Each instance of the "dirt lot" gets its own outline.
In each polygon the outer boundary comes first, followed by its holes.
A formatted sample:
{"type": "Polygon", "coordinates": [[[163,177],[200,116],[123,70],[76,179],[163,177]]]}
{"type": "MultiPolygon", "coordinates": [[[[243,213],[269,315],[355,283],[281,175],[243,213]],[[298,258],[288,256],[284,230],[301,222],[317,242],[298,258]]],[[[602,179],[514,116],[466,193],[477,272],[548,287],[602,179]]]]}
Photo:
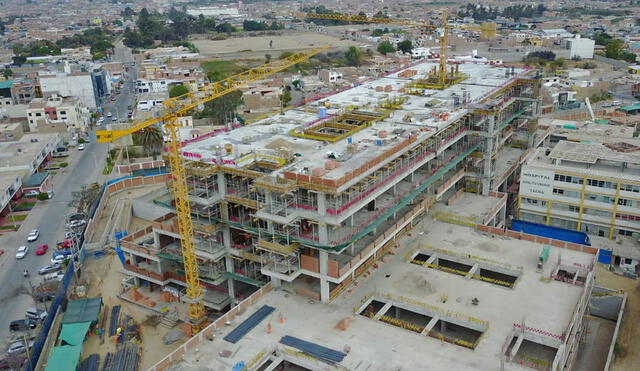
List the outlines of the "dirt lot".
{"type": "Polygon", "coordinates": [[[621,354],[616,357],[611,370],[616,371],[620,371],[637,370],[640,363],[640,325],[638,322],[640,319],[640,285],[638,281],[616,275],[599,265],[596,267],[596,284],[605,287],[612,289],[620,289],[626,291],[628,295],[627,301],[624,313],[622,326],[619,334],[618,341],[622,349],[621,354]]]}
{"type": "MultiPolygon", "coordinates": [[[[133,317],[141,326],[142,348],[141,353],[140,370],[146,370],[181,344],[185,339],[170,345],[165,345],[161,339],[168,330],[161,326],[152,326],[144,324],[144,320],[151,314],[149,310],[122,300],[116,297],[121,287],[120,283],[124,275],[120,272],[122,266],[115,253],[98,259],[92,258],[87,260],[85,273],[89,276],[90,284],[88,292],[88,297],[102,296],[105,304],[109,309],[114,305],[121,305],[121,319],[125,314],[133,317]]],[[[112,340],[105,335],[102,345],[99,336],[91,336],[84,344],[82,360],[92,354],[97,353],[102,361],[106,353],[115,351],[115,345],[112,340]]]]}
{"type": "Polygon", "coordinates": [[[340,40],[339,38],[327,35],[310,32],[304,32],[290,35],[270,36],[264,36],[237,38],[231,38],[224,40],[194,40],[193,42],[200,51],[201,54],[207,56],[214,56],[220,54],[261,52],[259,54],[271,53],[274,57],[283,51],[307,49],[317,47],[324,45],[330,45],[334,47],[342,47],[359,44],[349,40],[340,40]],[[273,40],[273,48],[269,47],[270,40],[273,40]]]}

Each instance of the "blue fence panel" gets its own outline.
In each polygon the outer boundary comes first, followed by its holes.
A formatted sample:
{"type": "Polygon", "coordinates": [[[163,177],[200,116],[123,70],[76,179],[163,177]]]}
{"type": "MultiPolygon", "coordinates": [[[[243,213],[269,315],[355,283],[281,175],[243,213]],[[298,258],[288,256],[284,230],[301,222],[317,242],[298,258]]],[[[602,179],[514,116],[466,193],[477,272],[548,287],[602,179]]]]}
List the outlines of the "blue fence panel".
{"type": "Polygon", "coordinates": [[[34,370],[40,357],[49,332],[51,328],[54,319],[65,297],[73,276],[74,268],[73,262],[70,262],[55,297],[52,302],[49,308],[48,314],[42,325],[41,330],[35,342],[30,354],[30,358],[23,368],[24,371],[30,371],[34,370]]]}

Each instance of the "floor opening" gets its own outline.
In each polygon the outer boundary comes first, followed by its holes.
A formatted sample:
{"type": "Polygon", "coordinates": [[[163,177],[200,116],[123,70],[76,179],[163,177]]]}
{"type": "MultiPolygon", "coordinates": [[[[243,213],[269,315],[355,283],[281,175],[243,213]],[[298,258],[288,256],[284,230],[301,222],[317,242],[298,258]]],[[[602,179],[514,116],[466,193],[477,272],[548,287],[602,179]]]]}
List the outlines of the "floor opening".
{"type": "Polygon", "coordinates": [[[377,300],[372,300],[362,311],[360,314],[369,317],[373,317],[378,311],[384,307],[385,303],[377,300]]]}
{"type": "Polygon", "coordinates": [[[521,361],[526,365],[528,365],[533,368],[542,369],[550,369],[558,349],[525,339],[513,357],[513,362],[521,361]]]}
{"type": "Polygon", "coordinates": [[[391,306],[389,310],[384,314],[386,317],[395,318],[407,323],[409,323],[419,327],[422,331],[430,321],[432,317],[408,310],[395,306],[391,306]]]}
{"type": "Polygon", "coordinates": [[[451,269],[446,271],[453,273],[465,276],[472,267],[473,266],[461,263],[459,263],[454,261],[441,258],[438,258],[438,266],[451,269]]]}
{"type": "Polygon", "coordinates": [[[517,276],[510,275],[492,270],[486,269],[481,268],[479,273],[481,277],[489,278],[493,281],[490,282],[505,286],[512,287],[518,278],[517,276]]]}
{"type": "Polygon", "coordinates": [[[482,334],[481,331],[476,330],[449,322],[441,320],[439,320],[431,330],[429,335],[443,340],[452,343],[474,349],[482,334]]]}
{"type": "Polygon", "coordinates": [[[416,264],[421,264],[427,261],[430,257],[431,256],[423,253],[419,253],[413,258],[412,262],[416,264]]]}

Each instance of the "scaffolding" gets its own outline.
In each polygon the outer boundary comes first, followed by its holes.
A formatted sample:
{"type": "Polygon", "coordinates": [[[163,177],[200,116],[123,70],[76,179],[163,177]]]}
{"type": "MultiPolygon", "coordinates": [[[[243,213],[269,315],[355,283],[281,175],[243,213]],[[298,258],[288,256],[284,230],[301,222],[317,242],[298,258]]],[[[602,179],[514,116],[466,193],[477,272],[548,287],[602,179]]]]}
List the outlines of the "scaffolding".
{"type": "Polygon", "coordinates": [[[366,111],[355,110],[342,114],[338,116],[303,129],[293,129],[289,131],[289,135],[302,138],[322,141],[335,142],[344,139],[373,124],[374,122],[382,120],[389,116],[390,112],[372,112],[366,111]]]}

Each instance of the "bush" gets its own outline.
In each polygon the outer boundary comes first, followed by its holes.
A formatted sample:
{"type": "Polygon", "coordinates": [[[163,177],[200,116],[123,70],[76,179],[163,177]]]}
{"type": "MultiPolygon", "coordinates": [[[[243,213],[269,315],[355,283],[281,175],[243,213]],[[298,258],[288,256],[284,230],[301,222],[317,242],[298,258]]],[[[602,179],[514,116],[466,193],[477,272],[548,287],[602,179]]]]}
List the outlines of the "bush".
{"type": "Polygon", "coordinates": [[[68,165],[68,163],[66,162],[62,162],[58,165],[62,168],[66,168],[68,165]]]}
{"type": "Polygon", "coordinates": [[[49,199],[48,194],[44,192],[39,192],[36,198],[40,201],[44,201],[49,199]]]}
{"type": "Polygon", "coordinates": [[[84,144],[86,142],[84,138],[79,138],[77,142],[79,143],[77,144],[84,144]]]}

